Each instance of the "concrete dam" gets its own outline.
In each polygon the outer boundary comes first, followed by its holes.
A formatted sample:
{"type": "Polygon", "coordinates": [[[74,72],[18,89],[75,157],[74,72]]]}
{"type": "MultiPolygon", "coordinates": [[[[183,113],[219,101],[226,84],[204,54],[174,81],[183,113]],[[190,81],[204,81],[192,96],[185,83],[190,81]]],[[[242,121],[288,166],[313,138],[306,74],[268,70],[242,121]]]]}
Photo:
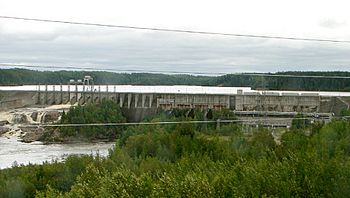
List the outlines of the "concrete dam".
{"type": "Polygon", "coordinates": [[[265,115],[277,115],[301,113],[312,114],[320,114],[324,113],[329,114],[338,115],[342,109],[349,109],[350,99],[350,92],[323,92],[301,91],[276,91],[270,90],[266,91],[258,90],[253,90],[249,87],[216,87],[194,86],[142,86],[120,85],[27,85],[23,86],[0,86],[0,111],[8,109],[40,105],[67,104],[78,104],[82,105],[90,103],[98,103],[105,99],[116,101],[129,118],[134,121],[138,121],[148,115],[152,115],[161,110],[182,109],[199,109],[203,110],[214,109],[228,109],[233,111],[240,115],[246,116],[253,115],[258,116],[259,112],[264,112],[265,115]]]}

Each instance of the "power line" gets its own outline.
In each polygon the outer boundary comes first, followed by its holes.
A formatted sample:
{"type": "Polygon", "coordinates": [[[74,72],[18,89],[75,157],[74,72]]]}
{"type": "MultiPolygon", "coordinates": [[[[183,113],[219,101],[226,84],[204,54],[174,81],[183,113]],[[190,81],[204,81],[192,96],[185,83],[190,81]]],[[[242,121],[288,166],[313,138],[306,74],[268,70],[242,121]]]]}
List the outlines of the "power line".
{"type": "Polygon", "coordinates": [[[241,123],[248,122],[265,121],[269,121],[273,120],[277,121],[284,120],[308,120],[313,118],[262,118],[264,119],[260,119],[236,120],[206,120],[184,121],[173,121],[153,122],[142,122],[122,123],[97,123],[77,124],[39,124],[23,125],[20,126],[24,127],[71,127],[92,126],[128,126],[147,125],[156,125],[177,124],[195,124],[216,123],[238,123],[243,122],[241,123]]]}
{"type": "Polygon", "coordinates": [[[220,36],[243,37],[251,38],[268,39],[290,40],[299,41],[304,41],[321,42],[344,43],[350,43],[350,40],[341,40],[327,39],[313,38],[291,37],[276,36],[262,35],[249,34],[227,33],[218,32],[198,31],[192,30],[176,29],[160,28],[150,27],[132,26],[120,25],[104,24],[100,23],[78,22],[71,21],[53,20],[49,19],[29,18],[22,17],[6,16],[0,16],[0,18],[7,19],[19,20],[32,21],[40,22],[57,23],[75,25],[79,25],[92,26],[112,28],[118,28],[129,29],[142,30],[157,31],[166,32],[183,33],[194,34],[213,35],[220,36]]]}
{"type": "Polygon", "coordinates": [[[176,74],[201,75],[212,75],[210,76],[217,75],[224,75],[228,73],[218,72],[214,73],[210,72],[190,72],[192,71],[184,72],[173,71],[155,70],[151,70],[131,69],[119,69],[105,68],[102,66],[96,66],[95,64],[94,68],[90,67],[86,67],[66,66],[59,66],[39,65],[19,64],[14,64],[0,63],[0,67],[15,67],[30,68],[39,69],[37,68],[52,69],[57,69],[80,70],[101,71],[105,71],[121,73],[134,73],[132,72],[139,73],[146,73],[167,74],[172,74],[176,75],[176,74]]]}
{"type": "Polygon", "coordinates": [[[179,75],[177,74],[199,75],[225,75],[248,76],[272,77],[297,78],[313,78],[336,79],[350,79],[350,76],[331,76],[309,75],[305,75],[283,74],[261,73],[217,73],[195,72],[190,71],[186,72],[169,71],[155,70],[148,70],[126,69],[128,70],[123,69],[119,69],[105,68],[102,66],[94,66],[94,68],[87,67],[67,66],[58,66],[40,65],[18,64],[14,64],[0,63],[0,67],[12,67],[35,68],[56,69],[87,70],[91,70],[92,72],[97,71],[105,71],[121,73],[125,72],[128,73],[136,72],[137,73],[147,73],[172,74],[179,75]],[[95,69],[98,68],[100,69],[95,69]]]}

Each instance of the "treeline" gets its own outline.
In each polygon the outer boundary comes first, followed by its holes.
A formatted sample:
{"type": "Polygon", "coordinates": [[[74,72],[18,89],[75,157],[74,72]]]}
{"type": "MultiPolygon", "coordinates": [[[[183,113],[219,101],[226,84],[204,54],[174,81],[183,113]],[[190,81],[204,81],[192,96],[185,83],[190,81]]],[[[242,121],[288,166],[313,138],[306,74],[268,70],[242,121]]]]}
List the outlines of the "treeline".
{"type": "MultiPolygon", "coordinates": [[[[190,85],[213,86],[247,86],[256,89],[285,90],[299,90],[322,91],[350,91],[350,79],[314,78],[276,77],[249,76],[245,75],[236,75],[230,74],[216,77],[204,76],[178,75],[153,74],[147,73],[136,73],[130,74],[99,71],[38,71],[22,69],[0,69],[0,85],[44,84],[65,84],[71,79],[82,79],[86,74],[94,77],[95,84],[138,85],[190,85]]],[[[279,72],[275,75],[290,75],[323,76],[337,76],[350,77],[350,72],[279,72]]]]}
{"type": "Polygon", "coordinates": [[[274,75],[286,75],[307,76],[311,76],[310,78],[306,77],[301,78],[293,77],[277,77],[247,76],[239,76],[230,74],[222,76],[216,77],[213,84],[223,86],[250,86],[256,89],[284,90],[294,90],[317,91],[350,91],[350,78],[316,78],[316,76],[333,76],[350,77],[350,72],[279,72],[274,75]]]}
{"type": "Polygon", "coordinates": [[[105,84],[128,85],[173,85],[177,84],[182,85],[209,85],[211,77],[194,76],[186,75],[169,75],[161,74],[139,73],[128,74],[124,73],[118,73],[99,71],[40,71],[21,69],[0,69],[0,85],[39,84],[64,84],[68,83],[70,79],[81,79],[85,77],[83,76],[89,75],[93,77],[95,84],[105,84]]]}
{"type": "MultiPolygon", "coordinates": [[[[232,124],[223,125],[218,128],[214,127],[201,127],[189,124],[175,125],[140,126],[129,127],[122,131],[114,149],[110,151],[107,158],[87,156],[71,156],[63,163],[53,162],[42,165],[16,166],[10,169],[0,170],[0,197],[142,197],[347,197],[349,193],[350,179],[350,123],[345,121],[334,121],[328,124],[318,123],[310,123],[301,127],[292,127],[283,134],[280,140],[280,144],[276,144],[270,130],[259,128],[251,128],[247,131],[246,127],[232,124]]],[[[164,114],[149,121],[158,121],[164,119],[164,114]]],[[[191,119],[181,117],[170,118],[176,120],[191,119]]]]}

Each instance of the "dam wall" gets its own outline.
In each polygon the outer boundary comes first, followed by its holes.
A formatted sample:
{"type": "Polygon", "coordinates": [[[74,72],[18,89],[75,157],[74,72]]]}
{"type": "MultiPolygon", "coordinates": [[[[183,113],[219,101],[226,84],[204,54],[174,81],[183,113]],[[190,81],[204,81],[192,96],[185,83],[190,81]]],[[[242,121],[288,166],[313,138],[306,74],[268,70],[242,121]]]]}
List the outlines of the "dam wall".
{"type": "Polygon", "coordinates": [[[51,85],[49,86],[38,86],[0,87],[0,110],[17,108],[36,105],[50,105],[61,104],[82,105],[92,103],[100,103],[103,99],[112,100],[118,103],[124,113],[137,120],[143,117],[157,113],[160,110],[183,109],[199,109],[203,110],[212,109],[227,109],[235,111],[257,112],[255,111],[278,112],[326,113],[330,113],[339,114],[342,109],[349,109],[350,93],[346,92],[302,92],[280,91],[256,91],[249,88],[242,88],[183,86],[97,86],[93,87],[58,85],[51,85]]]}
{"type": "Polygon", "coordinates": [[[39,94],[35,91],[0,91],[0,111],[3,110],[9,109],[20,108],[22,107],[36,105],[38,101],[37,94],[39,94]]]}

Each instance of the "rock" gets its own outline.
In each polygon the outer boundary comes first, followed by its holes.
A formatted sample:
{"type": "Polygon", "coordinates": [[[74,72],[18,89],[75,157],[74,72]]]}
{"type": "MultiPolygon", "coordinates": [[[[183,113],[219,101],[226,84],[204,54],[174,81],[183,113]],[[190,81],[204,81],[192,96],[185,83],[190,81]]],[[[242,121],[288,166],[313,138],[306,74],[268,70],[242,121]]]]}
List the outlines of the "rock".
{"type": "Polygon", "coordinates": [[[31,119],[32,117],[33,121],[37,121],[38,116],[38,112],[34,112],[31,114],[31,119]]]}
{"type": "Polygon", "coordinates": [[[12,120],[13,123],[16,124],[24,124],[28,123],[28,120],[26,115],[24,114],[14,114],[14,116],[12,120]]]}
{"type": "Polygon", "coordinates": [[[53,122],[58,121],[60,114],[58,111],[49,111],[45,113],[43,120],[44,123],[51,122],[53,122]]]}
{"type": "Polygon", "coordinates": [[[49,135],[47,135],[44,137],[43,137],[42,141],[44,141],[46,143],[63,142],[65,141],[65,139],[62,139],[60,132],[58,128],[57,128],[54,130],[49,132],[49,135]]]}
{"type": "Polygon", "coordinates": [[[0,126],[0,135],[1,135],[9,131],[10,129],[6,127],[0,126]]]}
{"type": "Polygon", "coordinates": [[[10,123],[6,120],[0,120],[0,126],[4,126],[5,125],[10,123]]]}
{"type": "Polygon", "coordinates": [[[40,127],[21,127],[22,131],[26,133],[24,134],[26,135],[22,136],[22,142],[28,143],[40,140],[44,133],[44,129],[40,127]]]}

